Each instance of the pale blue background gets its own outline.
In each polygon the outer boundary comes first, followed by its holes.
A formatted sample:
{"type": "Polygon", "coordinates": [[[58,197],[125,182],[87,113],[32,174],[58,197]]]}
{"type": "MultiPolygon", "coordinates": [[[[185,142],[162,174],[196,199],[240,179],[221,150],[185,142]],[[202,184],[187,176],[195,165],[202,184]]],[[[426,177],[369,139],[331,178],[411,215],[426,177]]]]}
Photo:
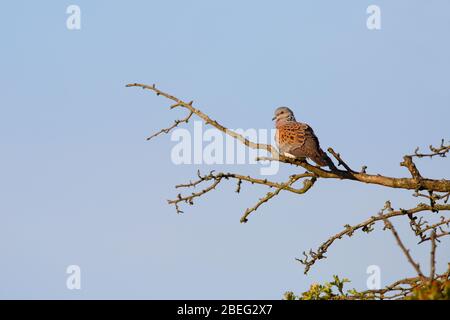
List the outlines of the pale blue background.
{"type": "MultiPolygon", "coordinates": [[[[342,229],[345,223],[357,223],[377,213],[389,198],[395,208],[414,206],[417,200],[410,193],[345,181],[319,181],[308,194],[301,196],[283,194],[259,209],[245,225],[238,222],[243,211],[267,191],[243,185],[241,195],[234,194],[234,183],[225,184],[178,215],[165,201],[178,193],[172,186],[195,177],[196,170],[220,169],[256,175],[259,166],[174,166],[169,158],[173,144],[168,135],[146,143],[145,136],[171,123],[178,113],[167,111],[165,99],[125,85],[130,82],[157,83],[161,88],[188,100],[195,100],[197,106],[229,127],[271,128],[272,109],[280,105],[292,106],[299,120],[312,124],[324,147],[333,146],[355,169],[366,163],[370,172],[406,177],[409,173],[398,165],[403,155],[418,146],[424,147],[449,137],[450,97],[450,1],[421,1],[117,1],[78,1],[6,1],[1,3],[0,100],[0,298],[281,298],[286,289],[301,292],[315,281],[325,282],[335,274],[352,278],[351,288],[365,289],[368,265],[380,265],[383,285],[414,273],[389,232],[362,233],[339,241],[331,249],[326,260],[319,261],[307,277],[294,259],[342,229]],[[369,31],[366,27],[366,7],[372,3],[382,7],[382,31],[369,31]],[[82,9],[82,31],[69,31],[66,27],[66,7],[77,3],[82,9]],[[76,264],[82,268],[82,291],[66,290],[66,266],[76,264]]],[[[393,220],[406,242],[428,273],[429,243],[418,246],[407,224],[393,220]]],[[[449,177],[448,159],[420,160],[419,165],[424,175],[437,178],[449,177]]],[[[450,258],[448,241],[438,248],[440,273],[450,258]]],[[[295,169],[283,167],[276,179],[284,180],[295,169]]]]}

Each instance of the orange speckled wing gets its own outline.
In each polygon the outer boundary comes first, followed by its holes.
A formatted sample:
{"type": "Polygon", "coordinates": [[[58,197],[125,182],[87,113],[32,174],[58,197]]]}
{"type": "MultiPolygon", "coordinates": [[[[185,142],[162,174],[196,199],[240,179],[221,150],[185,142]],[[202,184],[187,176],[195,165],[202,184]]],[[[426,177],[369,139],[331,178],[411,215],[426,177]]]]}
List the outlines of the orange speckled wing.
{"type": "Polygon", "coordinates": [[[306,124],[292,121],[288,121],[277,125],[276,140],[279,150],[279,152],[285,156],[299,159],[306,158],[310,159],[320,166],[328,166],[332,163],[328,156],[323,151],[320,147],[319,141],[314,132],[313,129],[306,124]]]}
{"type": "Polygon", "coordinates": [[[293,148],[297,148],[303,146],[307,137],[311,135],[311,131],[310,127],[306,124],[297,122],[288,122],[277,127],[276,141],[281,152],[289,152],[293,148]]]}

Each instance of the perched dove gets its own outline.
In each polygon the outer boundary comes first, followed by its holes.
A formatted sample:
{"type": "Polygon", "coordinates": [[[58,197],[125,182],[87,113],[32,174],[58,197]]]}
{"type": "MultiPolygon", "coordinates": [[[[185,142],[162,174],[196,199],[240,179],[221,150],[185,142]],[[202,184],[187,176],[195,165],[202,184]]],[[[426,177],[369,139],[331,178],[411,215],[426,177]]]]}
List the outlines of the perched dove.
{"type": "Polygon", "coordinates": [[[276,120],[276,129],[275,140],[279,149],[280,154],[288,157],[300,159],[308,158],[315,162],[318,166],[329,166],[331,169],[334,165],[328,156],[320,147],[319,141],[310,126],[304,123],[297,122],[291,109],[284,107],[280,107],[275,110],[275,117],[271,120],[276,120]]]}

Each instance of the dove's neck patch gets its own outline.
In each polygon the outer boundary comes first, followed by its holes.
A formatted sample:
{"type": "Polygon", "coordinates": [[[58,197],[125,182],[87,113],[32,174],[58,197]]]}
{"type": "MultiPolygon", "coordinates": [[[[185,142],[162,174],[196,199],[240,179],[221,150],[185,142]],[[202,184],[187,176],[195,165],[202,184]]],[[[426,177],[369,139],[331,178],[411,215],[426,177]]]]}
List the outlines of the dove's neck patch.
{"type": "Polygon", "coordinates": [[[296,120],[294,116],[295,115],[290,115],[289,117],[278,119],[276,122],[276,127],[278,127],[286,123],[291,122],[296,122],[296,120]]]}

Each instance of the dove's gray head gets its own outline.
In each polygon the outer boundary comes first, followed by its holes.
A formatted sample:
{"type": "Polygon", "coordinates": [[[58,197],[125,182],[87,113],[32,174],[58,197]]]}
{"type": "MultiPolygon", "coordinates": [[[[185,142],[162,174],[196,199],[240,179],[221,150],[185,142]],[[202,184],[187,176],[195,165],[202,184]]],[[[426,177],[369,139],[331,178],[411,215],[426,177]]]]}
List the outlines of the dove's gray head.
{"type": "Polygon", "coordinates": [[[277,122],[284,121],[296,121],[294,115],[293,111],[290,108],[286,107],[280,107],[275,110],[274,116],[272,120],[276,120],[277,122]]]}

